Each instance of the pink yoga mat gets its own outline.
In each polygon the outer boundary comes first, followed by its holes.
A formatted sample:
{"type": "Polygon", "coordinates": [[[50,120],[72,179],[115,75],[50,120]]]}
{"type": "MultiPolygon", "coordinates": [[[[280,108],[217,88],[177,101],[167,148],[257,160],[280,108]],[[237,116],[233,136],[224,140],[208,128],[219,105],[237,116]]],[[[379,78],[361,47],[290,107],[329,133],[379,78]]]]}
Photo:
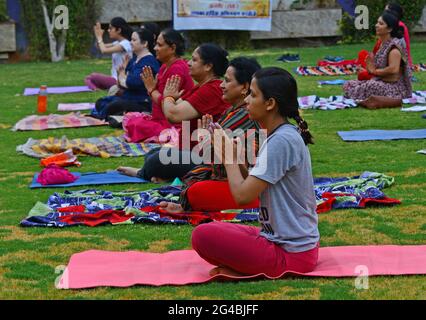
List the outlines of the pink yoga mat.
{"type": "MultiPolygon", "coordinates": [[[[61,289],[79,289],[101,287],[128,287],[136,285],[160,286],[167,285],[184,285],[205,283],[220,278],[224,280],[224,276],[209,277],[209,271],[214,267],[199,257],[197,253],[191,250],[175,251],[161,254],[137,252],[112,252],[92,250],[73,255],[56,288],[61,289]]],[[[426,274],[426,245],[421,246],[353,246],[320,248],[319,262],[315,271],[307,274],[299,274],[292,272],[288,272],[282,276],[290,275],[312,277],[357,277],[361,275],[375,276],[384,275],[413,275],[426,274]]],[[[241,280],[257,278],[269,278],[261,274],[256,276],[238,277],[227,277],[231,280],[241,280]]]]}
{"type": "MultiPolygon", "coordinates": [[[[88,92],[92,92],[92,91],[89,87],[85,86],[73,86],[69,87],[48,87],[48,94],[60,94],[73,93],[88,92]]],[[[40,90],[39,88],[26,88],[24,92],[24,96],[27,96],[38,95],[40,90]]]]}

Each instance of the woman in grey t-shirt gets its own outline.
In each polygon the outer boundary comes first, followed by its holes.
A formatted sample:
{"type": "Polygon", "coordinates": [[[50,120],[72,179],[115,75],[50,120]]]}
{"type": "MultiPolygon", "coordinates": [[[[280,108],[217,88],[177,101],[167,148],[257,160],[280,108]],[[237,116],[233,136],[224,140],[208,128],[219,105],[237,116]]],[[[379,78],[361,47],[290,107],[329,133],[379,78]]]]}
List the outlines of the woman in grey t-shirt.
{"type": "Polygon", "coordinates": [[[222,145],[228,146],[219,149],[215,143],[215,152],[225,165],[232,194],[236,202],[241,205],[248,203],[259,197],[261,202],[260,217],[261,228],[227,223],[215,222],[198,226],[192,233],[192,245],[201,257],[218,268],[212,270],[211,274],[246,275],[265,274],[271,277],[278,277],[289,271],[304,273],[314,270],[318,259],[319,235],[310,154],[306,145],[313,142],[307,124],[300,116],[298,106],[296,81],[289,72],[279,68],[266,68],[255,73],[251,86],[251,95],[246,99],[248,111],[251,119],[256,121],[268,132],[268,138],[261,148],[255,167],[249,172],[238,164],[235,144],[218,125],[214,125],[216,142],[218,135],[222,137],[222,145]],[[233,154],[224,154],[227,149],[234,150],[233,154]],[[295,119],[297,127],[290,123],[289,119],[295,119]]]}

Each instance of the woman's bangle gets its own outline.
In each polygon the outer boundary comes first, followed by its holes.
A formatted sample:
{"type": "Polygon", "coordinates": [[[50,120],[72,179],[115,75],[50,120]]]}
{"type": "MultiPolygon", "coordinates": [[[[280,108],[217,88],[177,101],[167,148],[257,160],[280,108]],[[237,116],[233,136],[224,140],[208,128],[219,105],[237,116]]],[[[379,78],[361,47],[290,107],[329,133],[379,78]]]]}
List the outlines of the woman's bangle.
{"type": "Polygon", "coordinates": [[[148,92],[148,93],[151,98],[152,96],[153,92],[157,90],[156,88],[153,89],[148,92]]]}
{"type": "Polygon", "coordinates": [[[164,98],[163,101],[164,102],[167,100],[172,100],[175,104],[176,101],[174,97],[172,96],[168,96],[164,98]]]}

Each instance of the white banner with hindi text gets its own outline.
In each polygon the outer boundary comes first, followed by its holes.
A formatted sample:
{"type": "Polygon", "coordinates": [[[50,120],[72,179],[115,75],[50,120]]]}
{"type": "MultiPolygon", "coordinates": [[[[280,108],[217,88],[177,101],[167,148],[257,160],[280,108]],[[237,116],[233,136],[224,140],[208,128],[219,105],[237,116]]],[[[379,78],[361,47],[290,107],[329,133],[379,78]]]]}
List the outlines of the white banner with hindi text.
{"type": "Polygon", "coordinates": [[[173,0],[173,8],[174,28],[177,30],[237,30],[260,31],[271,31],[272,21],[272,0],[242,0],[238,1],[232,0],[173,0]]]}

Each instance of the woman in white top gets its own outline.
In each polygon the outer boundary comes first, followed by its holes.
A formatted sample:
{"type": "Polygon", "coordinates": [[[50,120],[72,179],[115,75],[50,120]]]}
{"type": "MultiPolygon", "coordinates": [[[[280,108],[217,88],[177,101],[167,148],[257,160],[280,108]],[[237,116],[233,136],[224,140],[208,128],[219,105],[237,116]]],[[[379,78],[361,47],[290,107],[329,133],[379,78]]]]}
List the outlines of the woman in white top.
{"type": "Polygon", "coordinates": [[[113,86],[117,84],[117,79],[118,77],[117,70],[123,63],[127,55],[130,59],[132,56],[132,49],[130,41],[133,30],[124,19],[120,17],[116,17],[111,20],[108,30],[110,39],[115,41],[106,45],[103,41],[104,32],[99,22],[94,27],[94,31],[97,41],[98,46],[102,54],[112,54],[112,66],[111,75],[107,75],[96,73],[94,73],[85,78],[85,82],[88,87],[93,90],[108,90],[113,86]]]}

